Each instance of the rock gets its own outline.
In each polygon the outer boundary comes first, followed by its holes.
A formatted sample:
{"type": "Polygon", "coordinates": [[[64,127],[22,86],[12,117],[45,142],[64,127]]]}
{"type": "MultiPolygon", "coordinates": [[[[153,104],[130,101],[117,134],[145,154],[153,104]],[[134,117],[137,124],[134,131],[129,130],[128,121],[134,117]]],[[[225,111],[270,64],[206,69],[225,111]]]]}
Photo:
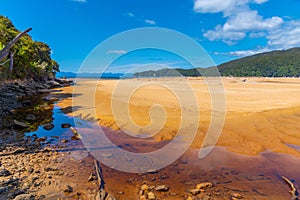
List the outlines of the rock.
{"type": "Polygon", "coordinates": [[[150,169],[146,171],[148,172],[146,173],[154,174],[158,173],[158,170],[154,169],[150,169]]]}
{"type": "Polygon", "coordinates": [[[27,150],[24,148],[20,148],[22,147],[16,149],[11,153],[14,154],[19,154],[24,152],[27,150]]]}
{"type": "Polygon", "coordinates": [[[63,187],[63,191],[67,193],[69,193],[73,192],[73,188],[69,185],[64,185],[63,187]]]}
{"type": "Polygon", "coordinates": [[[15,126],[19,127],[20,128],[26,128],[31,127],[29,125],[23,122],[21,122],[17,120],[13,120],[15,126]]]}
{"type": "Polygon", "coordinates": [[[236,199],[243,199],[243,196],[241,194],[237,193],[232,193],[231,195],[231,199],[235,200],[236,199]]]}
{"type": "Polygon", "coordinates": [[[141,195],[143,196],[140,196],[139,200],[147,200],[147,197],[145,195],[141,195]]]}
{"type": "Polygon", "coordinates": [[[8,170],[4,169],[0,170],[0,177],[6,177],[11,175],[11,174],[8,170]]]}
{"type": "Polygon", "coordinates": [[[205,183],[201,183],[196,185],[196,189],[203,189],[212,188],[213,186],[213,184],[209,182],[203,182],[205,183]]]}
{"type": "Polygon", "coordinates": [[[37,119],[35,115],[31,114],[27,114],[25,119],[27,120],[25,121],[32,121],[30,122],[35,121],[37,120],[37,119]]]}
{"type": "Polygon", "coordinates": [[[58,171],[58,168],[55,166],[49,166],[44,169],[46,172],[53,171],[58,171]]]}
{"type": "Polygon", "coordinates": [[[156,198],[154,193],[153,192],[149,192],[148,195],[148,199],[151,200],[155,200],[156,198]]]}
{"type": "Polygon", "coordinates": [[[42,127],[46,130],[50,130],[54,128],[55,126],[52,124],[47,124],[42,127]]]}
{"type": "Polygon", "coordinates": [[[92,181],[96,179],[95,175],[94,174],[90,174],[89,179],[88,177],[88,181],[92,181]]]}
{"type": "Polygon", "coordinates": [[[35,141],[40,142],[45,142],[47,139],[47,137],[42,137],[40,138],[39,138],[35,141]]]}
{"type": "Polygon", "coordinates": [[[196,195],[200,193],[201,192],[200,189],[191,189],[190,192],[191,194],[196,195]]]}
{"type": "Polygon", "coordinates": [[[118,193],[119,195],[123,195],[124,193],[124,191],[119,191],[118,193]]]}
{"type": "Polygon", "coordinates": [[[31,194],[21,194],[17,196],[13,199],[16,200],[33,200],[34,198],[35,197],[31,194]]]}
{"type": "Polygon", "coordinates": [[[210,196],[206,195],[201,199],[204,200],[211,200],[213,198],[210,196]]]}
{"type": "Polygon", "coordinates": [[[168,179],[170,177],[167,175],[163,175],[159,178],[163,180],[164,179],[168,179]]]}
{"type": "Polygon", "coordinates": [[[70,128],[72,126],[70,124],[66,123],[65,123],[60,126],[63,128],[70,128]]]}
{"type": "Polygon", "coordinates": [[[145,191],[149,190],[149,186],[145,184],[141,186],[141,190],[144,191],[145,191]]]}
{"type": "Polygon", "coordinates": [[[156,187],[155,188],[156,191],[160,191],[165,192],[169,190],[169,188],[165,185],[161,185],[156,187]]]}
{"type": "Polygon", "coordinates": [[[5,187],[0,187],[0,194],[1,194],[7,191],[9,189],[5,187]]]}
{"type": "Polygon", "coordinates": [[[193,198],[189,196],[186,200],[193,200],[193,198]]]}
{"type": "Polygon", "coordinates": [[[63,143],[67,143],[69,141],[66,139],[62,139],[61,142],[63,143]]]}

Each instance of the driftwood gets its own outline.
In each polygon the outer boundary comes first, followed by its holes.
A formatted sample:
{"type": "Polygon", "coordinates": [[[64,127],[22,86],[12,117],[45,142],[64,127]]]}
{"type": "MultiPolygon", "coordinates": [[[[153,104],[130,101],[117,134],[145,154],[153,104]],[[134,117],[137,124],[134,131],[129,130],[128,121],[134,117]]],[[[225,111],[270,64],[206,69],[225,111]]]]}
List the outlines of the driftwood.
{"type": "Polygon", "coordinates": [[[96,200],[115,200],[115,198],[113,197],[105,191],[105,183],[103,177],[102,168],[100,166],[99,162],[96,160],[94,160],[96,170],[97,178],[98,178],[99,190],[96,197],[96,200]]]}
{"type": "Polygon", "coordinates": [[[9,51],[16,42],[23,36],[32,30],[32,28],[29,28],[24,31],[20,33],[11,41],[0,51],[0,61],[2,60],[9,55],[9,51]]]}
{"type": "Polygon", "coordinates": [[[290,192],[292,196],[291,199],[292,200],[298,200],[298,198],[297,193],[298,195],[296,187],[294,185],[289,179],[284,176],[282,176],[282,179],[290,186],[291,190],[290,192]]]}

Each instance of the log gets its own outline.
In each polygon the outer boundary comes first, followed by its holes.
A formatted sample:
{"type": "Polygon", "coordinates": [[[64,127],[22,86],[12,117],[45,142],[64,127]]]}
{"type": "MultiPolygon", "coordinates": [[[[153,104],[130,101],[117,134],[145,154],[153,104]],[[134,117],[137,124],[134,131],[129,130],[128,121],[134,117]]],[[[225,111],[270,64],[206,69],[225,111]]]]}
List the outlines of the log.
{"type": "Polygon", "coordinates": [[[290,192],[292,196],[291,199],[292,200],[298,200],[298,198],[297,193],[298,195],[296,187],[294,185],[289,179],[284,176],[282,176],[282,179],[290,186],[291,190],[290,192]]]}
{"type": "Polygon", "coordinates": [[[13,40],[9,42],[9,44],[4,47],[0,52],[0,61],[4,59],[4,58],[8,56],[9,52],[9,51],[16,42],[23,36],[32,30],[32,28],[29,28],[24,31],[18,34],[13,40]]]}

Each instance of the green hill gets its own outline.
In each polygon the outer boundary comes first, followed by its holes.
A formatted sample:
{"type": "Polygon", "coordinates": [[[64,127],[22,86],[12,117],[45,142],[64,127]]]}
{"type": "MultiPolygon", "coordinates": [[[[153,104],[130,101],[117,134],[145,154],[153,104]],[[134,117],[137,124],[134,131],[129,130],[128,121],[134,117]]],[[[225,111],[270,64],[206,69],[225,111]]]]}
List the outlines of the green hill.
{"type": "MultiPolygon", "coordinates": [[[[228,76],[245,77],[249,76],[258,77],[300,77],[300,48],[293,48],[286,50],[279,50],[263,53],[258,54],[234,60],[217,66],[222,76],[228,76]]],[[[207,73],[211,68],[203,69],[205,68],[191,69],[163,69],[156,71],[148,71],[136,73],[133,75],[137,77],[170,76],[200,76],[199,71],[203,74],[207,73]]]]}

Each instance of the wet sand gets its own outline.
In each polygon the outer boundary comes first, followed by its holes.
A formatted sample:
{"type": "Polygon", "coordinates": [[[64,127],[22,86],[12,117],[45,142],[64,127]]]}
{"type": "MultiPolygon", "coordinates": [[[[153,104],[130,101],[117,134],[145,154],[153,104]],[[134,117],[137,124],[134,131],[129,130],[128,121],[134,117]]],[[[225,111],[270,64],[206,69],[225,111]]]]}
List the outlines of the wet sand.
{"type": "MultiPolygon", "coordinates": [[[[300,109],[300,79],[290,78],[283,79],[247,78],[224,78],[224,84],[226,99],[226,118],[223,130],[215,148],[206,158],[199,160],[197,155],[202,143],[210,121],[211,109],[211,102],[207,88],[201,79],[192,78],[188,80],[196,94],[200,109],[200,120],[197,135],[190,149],[179,159],[169,166],[160,170],[155,174],[134,174],[121,172],[103,166],[107,190],[118,199],[137,199],[140,187],[145,183],[151,186],[165,184],[171,188],[168,192],[155,192],[158,199],[184,199],[191,195],[189,190],[194,188],[197,183],[208,181],[214,183],[214,187],[197,196],[202,197],[209,194],[215,199],[230,199],[230,194],[237,192],[247,199],[289,199],[289,186],[281,179],[282,174],[295,181],[295,186],[299,185],[300,180],[298,167],[300,163],[299,157],[300,135],[299,113],[300,109]]],[[[94,80],[81,80],[77,82],[76,91],[71,87],[64,88],[63,93],[74,93],[75,104],[72,105],[72,98],[66,99],[57,104],[69,115],[76,116],[89,121],[94,121],[107,128],[107,135],[112,142],[125,150],[135,152],[149,152],[162,147],[176,135],[181,119],[180,108],[189,109],[190,113],[188,120],[196,117],[197,112],[187,99],[184,105],[179,105],[176,95],[155,83],[167,81],[179,89],[182,81],[186,79],[133,79],[131,80],[102,80],[98,82],[94,80]],[[125,96],[127,91],[123,90],[112,95],[117,84],[130,88],[133,81],[145,85],[130,96],[129,107],[131,118],[135,123],[141,126],[148,125],[152,119],[149,115],[150,107],[154,104],[162,104],[167,115],[166,122],[161,130],[152,140],[141,142],[126,135],[123,131],[130,130],[133,134],[142,135],[152,131],[147,128],[136,128],[124,123],[116,122],[111,107],[111,99],[117,100],[114,109],[127,105],[125,96]],[[87,98],[86,93],[92,94],[95,98],[87,98]],[[155,85],[147,85],[150,81],[155,85]]],[[[154,109],[152,114],[160,119],[163,113],[159,110],[154,109]]],[[[188,133],[188,126],[183,128],[188,133]]],[[[93,163],[91,157],[89,163],[93,163]]],[[[158,127],[150,127],[154,129],[158,127]]]]}

